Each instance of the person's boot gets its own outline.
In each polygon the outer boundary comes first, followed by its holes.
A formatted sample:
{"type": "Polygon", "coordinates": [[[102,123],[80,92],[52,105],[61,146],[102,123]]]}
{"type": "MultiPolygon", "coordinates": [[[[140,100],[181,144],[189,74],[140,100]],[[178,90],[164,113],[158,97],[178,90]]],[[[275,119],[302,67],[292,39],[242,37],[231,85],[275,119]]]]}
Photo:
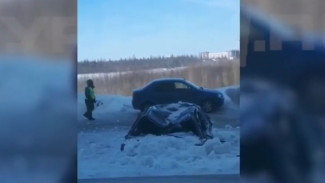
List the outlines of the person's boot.
{"type": "Polygon", "coordinates": [[[87,112],[82,115],[87,119],[90,120],[89,114],[87,112]]]}
{"type": "Polygon", "coordinates": [[[89,119],[90,120],[95,120],[92,115],[93,114],[90,114],[89,119]]]}

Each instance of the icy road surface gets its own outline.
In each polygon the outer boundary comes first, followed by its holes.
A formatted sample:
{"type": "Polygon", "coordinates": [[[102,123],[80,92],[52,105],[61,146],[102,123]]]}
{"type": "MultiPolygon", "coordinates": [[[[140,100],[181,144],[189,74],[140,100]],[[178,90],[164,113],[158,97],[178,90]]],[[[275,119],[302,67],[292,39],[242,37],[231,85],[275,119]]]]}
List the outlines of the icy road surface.
{"type": "MultiPolygon", "coordinates": [[[[101,95],[97,96],[97,101],[101,101],[103,104],[95,108],[93,115],[96,120],[94,121],[89,121],[85,119],[82,115],[86,110],[83,94],[78,94],[78,127],[79,131],[97,131],[109,129],[116,126],[129,126],[133,124],[137,117],[140,111],[138,110],[134,110],[131,103],[132,97],[119,96],[115,95],[101,95]]],[[[217,111],[209,114],[210,117],[215,126],[222,128],[227,125],[231,125],[233,127],[239,127],[239,105],[233,103],[226,93],[226,90],[236,88],[238,89],[238,86],[232,86],[234,87],[229,87],[218,89],[220,91],[224,94],[225,98],[225,103],[223,107],[217,111]]]]}

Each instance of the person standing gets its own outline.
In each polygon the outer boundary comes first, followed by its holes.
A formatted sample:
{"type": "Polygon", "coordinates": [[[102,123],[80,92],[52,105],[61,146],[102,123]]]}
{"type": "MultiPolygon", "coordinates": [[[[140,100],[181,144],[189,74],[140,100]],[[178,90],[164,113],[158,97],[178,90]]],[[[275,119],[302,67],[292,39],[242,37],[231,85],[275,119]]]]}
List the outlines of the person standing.
{"type": "Polygon", "coordinates": [[[89,120],[94,120],[93,115],[92,117],[92,112],[94,109],[94,105],[96,101],[96,99],[94,89],[95,88],[92,80],[90,79],[88,80],[87,81],[87,87],[85,89],[85,102],[87,110],[84,114],[85,117],[89,120]]]}

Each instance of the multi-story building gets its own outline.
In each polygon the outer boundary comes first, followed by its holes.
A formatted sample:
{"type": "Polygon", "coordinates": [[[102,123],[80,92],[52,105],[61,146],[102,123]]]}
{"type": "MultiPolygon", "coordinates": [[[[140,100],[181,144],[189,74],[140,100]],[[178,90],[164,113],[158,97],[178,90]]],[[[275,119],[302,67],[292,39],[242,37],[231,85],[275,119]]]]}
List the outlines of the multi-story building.
{"type": "Polygon", "coordinates": [[[240,54],[239,50],[230,50],[232,51],[218,52],[202,52],[200,53],[200,57],[204,60],[212,60],[216,61],[222,59],[228,59],[230,60],[239,59],[240,55],[240,54]]]}

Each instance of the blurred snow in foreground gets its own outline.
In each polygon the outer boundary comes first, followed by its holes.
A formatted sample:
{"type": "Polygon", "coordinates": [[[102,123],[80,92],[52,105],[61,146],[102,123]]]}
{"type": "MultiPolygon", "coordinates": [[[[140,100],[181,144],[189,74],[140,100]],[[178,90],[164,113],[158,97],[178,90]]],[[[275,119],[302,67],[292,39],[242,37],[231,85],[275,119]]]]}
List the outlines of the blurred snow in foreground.
{"type": "Polygon", "coordinates": [[[192,175],[225,174],[239,174],[239,142],[239,128],[213,129],[214,139],[208,141],[202,146],[193,145],[198,142],[198,138],[192,134],[182,133],[175,134],[183,138],[178,138],[171,136],[159,136],[149,135],[142,137],[131,139],[126,142],[125,150],[121,153],[120,146],[129,128],[117,128],[106,131],[93,133],[89,132],[80,132],[78,135],[78,179],[91,178],[128,177],[168,175],[192,175]],[[220,139],[227,141],[221,144],[220,139]]]}
{"type": "Polygon", "coordinates": [[[75,116],[76,112],[75,107],[73,69],[67,62],[54,62],[33,58],[0,58],[0,77],[2,78],[0,82],[1,97],[0,114],[1,118],[0,123],[1,126],[0,131],[0,178],[1,182],[58,182],[63,175],[68,171],[69,164],[73,161],[74,147],[76,137],[74,132],[75,126],[75,116]]]}

